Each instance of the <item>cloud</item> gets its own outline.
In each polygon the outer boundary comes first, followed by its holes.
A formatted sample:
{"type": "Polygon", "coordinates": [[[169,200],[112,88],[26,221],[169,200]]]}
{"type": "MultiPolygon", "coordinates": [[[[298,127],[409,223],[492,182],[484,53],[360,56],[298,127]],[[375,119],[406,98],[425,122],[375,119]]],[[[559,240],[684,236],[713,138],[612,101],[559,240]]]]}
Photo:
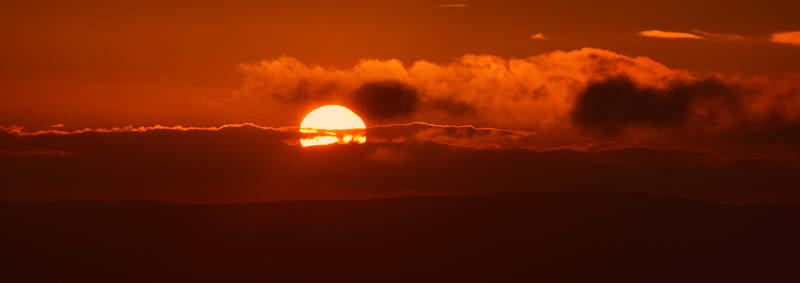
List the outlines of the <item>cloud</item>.
{"type": "Polygon", "coordinates": [[[476,127],[472,125],[445,125],[422,122],[412,122],[408,123],[379,125],[368,128],[368,134],[373,141],[398,143],[411,142],[416,143],[423,142],[430,142],[454,146],[472,148],[535,148],[535,132],[486,127],[476,127]]]}
{"type": "Polygon", "coordinates": [[[547,38],[544,34],[540,33],[535,33],[537,34],[532,34],[530,37],[530,39],[547,39],[548,37],[547,38]]]}
{"type": "Polygon", "coordinates": [[[365,118],[378,120],[408,115],[414,112],[417,108],[419,104],[419,96],[415,88],[402,82],[391,80],[384,80],[386,81],[367,82],[354,91],[352,108],[357,112],[362,114],[365,118]]]}
{"type": "Polygon", "coordinates": [[[790,159],[800,157],[800,115],[796,114],[800,106],[800,86],[793,77],[782,80],[770,80],[763,78],[726,78],[717,76],[702,78],[684,78],[667,81],[659,86],[636,83],[625,77],[613,77],[589,83],[576,99],[572,114],[572,122],[585,133],[591,132],[601,134],[592,138],[597,142],[603,141],[613,144],[626,144],[622,140],[635,140],[637,144],[666,148],[670,147],[689,148],[726,155],[769,156],[773,158],[786,157],[790,159]]]}
{"type": "Polygon", "coordinates": [[[319,105],[332,103],[353,106],[358,99],[362,104],[379,105],[381,101],[395,98],[384,95],[366,95],[358,90],[368,84],[389,81],[395,82],[395,94],[405,94],[412,103],[415,92],[419,104],[397,105],[402,111],[387,107],[387,113],[372,113],[367,116],[378,117],[388,123],[422,120],[438,123],[469,123],[508,128],[536,129],[553,127],[560,128],[569,126],[568,118],[575,95],[588,81],[603,77],[625,74],[635,81],[657,84],[666,78],[687,75],[683,72],[672,70],[646,57],[630,57],[599,49],[585,48],[578,50],[553,52],[525,58],[507,59],[489,55],[467,55],[445,65],[421,60],[405,67],[399,60],[363,60],[351,68],[337,69],[304,64],[294,58],[286,56],[241,66],[245,76],[245,84],[230,100],[220,104],[234,112],[271,113],[272,124],[294,125],[309,111],[319,105]]]}
{"type": "MultiPolygon", "coordinates": [[[[321,104],[337,103],[350,107],[363,116],[368,126],[422,121],[445,125],[469,125],[536,132],[536,136],[490,138],[439,136],[444,131],[435,131],[427,140],[455,145],[539,148],[610,148],[635,145],[657,148],[675,148],[709,151],[724,155],[785,157],[800,156],[800,143],[796,142],[794,125],[800,122],[800,80],[793,76],[782,79],[702,74],[667,67],[647,57],[632,57],[601,49],[584,48],[576,50],[550,52],[525,58],[504,58],[488,55],[466,55],[449,63],[418,61],[405,65],[398,60],[364,60],[350,68],[336,69],[304,64],[295,58],[286,56],[241,66],[246,78],[246,84],[223,105],[233,112],[268,113],[272,124],[296,125],[307,112],[321,104]],[[725,142],[731,139],[743,141],[736,143],[725,142]]],[[[410,135],[399,139],[411,140],[410,135]]]]}
{"type": "Polygon", "coordinates": [[[492,145],[536,144],[538,133],[469,126],[456,126],[410,123],[369,128],[367,144],[302,148],[283,142],[287,138],[297,138],[296,131],[280,131],[250,126],[189,130],[179,128],[126,132],[85,131],[67,134],[49,133],[21,136],[17,133],[0,133],[0,201],[62,200],[67,199],[144,199],[196,203],[254,202],[270,200],[384,197],[426,194],[454,194],[523,191],[609,190],[684,196],[714,201],[752,202],[769,201],[800,203],[800,193],[796,188],[797,165],[761,160],[729,159],[692,151],[636,147],[605,150],[578,150],[567,148],[540,150],[492,145]],[[463,141],[484,146],[462,146],[463,141]],[[769,180],[769,186],[764,186],[763,180],[769,180]]]}
{"type": "Polygon", "coordinates": [[[773,42],[778,43],[782,43],[800,46],[800,31],[791,31],[789,32],[777,32],[772,34],[770,40],[773,42]]]}
{"type": "Polygon", "coordinates": [[[690,116],[690,105],[693,101],[707,97],[722,97],[733,99],[738,96],[739,90],[716,79],[710,79],[690,81],[673,81],[665,88],[642,87],[637,85],[626,77],[615,77],[589,84],[584,91],[579,94],[572,113],[573,120],[580,126],[593,129],[599,129],[609,133],[615,132],[624,127],[632,125],[654,126],[658,127],[677,126],[685,124],[690,116]]]}
{"type": "Polygon", "coordinates": [[[473,116],[477,114],[478,110],[474,106],[462,101],[456,99],[448,98],[436,98],[432,99],[428,102],[431,108],[440,110],[448,114],[453,115],[465,117],[466,116],[473,116]]]}
{"type": "MultiPolygon", "coordinates": [[[[477,127],[470,125],[445,125],[422,122],[376,125],[368,127],[369,140],[373,142],[433,142],[463,147],[473,147],[478,148],[488,146],[508,148],[525,147],[529,145],[519,138],[536,135],[532,132],[486,127],[477,127]]],[[[197,133],[236,130],[241,129],[251,129],[264,131],[275,137],[279,137],[283,143],[297,146],[301,135],[297,127],[282,127],[278,128],[261,126],[250,123],[228,124],[216,127],[160,126],[130,126],[110,128],[88,128],[76,130],[48,130],[26,131],[23,127],[14,126],[8,127],[0,126],[0,136],[7,139],[0,138],[0,148],[9,149],[4,151],[0,150],[0,154],[19,156],[24,155],[41,155],[68,156],[69,152],[46,150],[26,150],[13,146],[19,143],[19,138],[24,138],[42,136],[51,139],[67,136],[89,134],[89,135],[130,134],[154,132],[193,132],[197,133]]]]}
{"type": "Polygon", "coordinates": [[[658,30],[650,30],[642,31],[637,34],[644,37],[649,37],[671,39],[698,39],[721,40],[743,40],[748,38],[743,36],[734,34],[724,34],[712,33],[704,31],[697,29],[692,29],[691,33],[681,32],[674,32],[658,30]]]}
{"type": "Polygon", "coordinates": [[[696,29],[693,29],[692,32],[696,34],[701,35],[708,39],[730,40],[743,40],[748,38],[740,35],[730,34],[721,34],[711,33],[696,29]]]}
{"type": "Polygon", "coordinates": [[[638,33],[640,36],[647,37],[663,38],[672,39],[702,39],[704,38],[695,34],[682,32],[675,32],[656,30],[645,30],[638,33]]]}
{"type": "Polygon", "coordinates": [[[54,129],[31,131],[24,131],[25,128],[20,126],[4,126],[0,125],[0,131],[17,136],[55,135],[68,135],[88,133],[135,133],[153,131],[162,131],[166,130],[177,131],[217,131],[229,128],[251,127],[265,130],[284,131],[296,130],[298,127],[269,127],[256,125],[252,123],[238,123],[236,124],[226,124],[221,126],[213,127],[181,126],[183,125],[171,126],[156,125],[152,126],[129,126],[106,128],[87,128],[75,130],[52,130],[54,129]]]}

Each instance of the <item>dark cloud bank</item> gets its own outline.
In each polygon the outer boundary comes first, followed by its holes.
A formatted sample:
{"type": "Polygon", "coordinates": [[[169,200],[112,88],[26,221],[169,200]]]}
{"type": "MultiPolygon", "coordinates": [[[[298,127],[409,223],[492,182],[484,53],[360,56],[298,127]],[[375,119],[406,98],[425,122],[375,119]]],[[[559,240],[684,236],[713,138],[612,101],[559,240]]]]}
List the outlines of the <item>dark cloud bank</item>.
{"type": "MultiPolygon", "coordinates": [[[[571,114],[573,123],[583,131],[609,136],[618,135],[625,139],[625,130],[655,130],[663,132],[655,137],[674,142],[676,136],[680,136],[689,147],[708,151],[725,152],[724,147],[739,152],[765,152],[764,147],[780,147],[788,150],[783,153],[796,156],[800,147],[800,120],[795,119],[796,102],[800,94],[797,89],[792,88],[776,94],[769,89],[759,85],[750,85],[713,78],[694,80],[676,80],[668,82],[666,87],[660,88],[638,85],[626,76],[619,76],[589,83],[578,95],[571,114]],[[736,149],[727,146],[737,144],[736,149]]],[[[766,155],[781,155],[773,152],[766,155]]]]}
{"type": "Polygon", "coordinates": [[[569,149],[538,151],[525,149],[477,148],[447,145],[430,139],[396,140],[416,132],[423,138],[435,130],[441,137],[477,139],[502,135],[517,135],[521,133],[471,128],[444,128],[418,124],[369,129],[367,144],[303,148],[285,143],[298,137],[294,132],[255,128],[250,126],[224,128],[217,130],[153,130],[142,132],[18,135],[0,134],[0,145],[8,152],[35,152],[56,151],[70,154],[0,154],[0,196],[3,201],[20,201],[78,199],[147,199],[177,202],[204,203],[248,202],[288,199],[367,198],[435,194],[457,194],[518,191],[545,191],[602,190],[671,195],[710,201],[742,203],[776,202],[800,204],[800,192],[796,190],[798,166],[763,160],[722,159],[706,154],[688,151],[633,148],[594,152],[577,151],[569,149]]]}
{"type": "Polygon", "coordinates": [[[276,117],[302,117],[309,108],[326,102],[349,105],[368,120],[367,145],[298,148],[296,130],[244,126],[204,129],[162,128],[140,131],[23,134],[13,126],[0,135],[1,200],[96,199],[147,199],[207,203],[294,199],[384,197],[421,194],[453,194],[516,191],[610,190],[675,195],[712,201],[800,203],[796,177],[800,157],[800,88],[791,77],[785,80],[712,76],[702,77],[670,69],[647,58],[633,58],[594,48],[565,52],[555,52],[525,59],[504,59],[486,55],[466,56],[447,66],[418,61],[408,69],[396,61],[366,61],[349,70],[331,70],[307,66],[290,57],[244,67],[249,81],[235,99],[258,107],[276,117]]]}
{"type": "Polygon", "coordinates": [[[613,132],[629,126],[672,127],[685,125],[690,117],[690,105],[695,101],[710,98],[719,98],[736,107],[735,100],[741,95],[740,90],[716,79],[709,79],[689,82],[683,81],[677,81],[670,83],[668,87],[660,89],[636,85],[630,78],[622,76],[591,83],[579,94],[573,110],[573,120],[580,127],[603,130],[613,132]]]}

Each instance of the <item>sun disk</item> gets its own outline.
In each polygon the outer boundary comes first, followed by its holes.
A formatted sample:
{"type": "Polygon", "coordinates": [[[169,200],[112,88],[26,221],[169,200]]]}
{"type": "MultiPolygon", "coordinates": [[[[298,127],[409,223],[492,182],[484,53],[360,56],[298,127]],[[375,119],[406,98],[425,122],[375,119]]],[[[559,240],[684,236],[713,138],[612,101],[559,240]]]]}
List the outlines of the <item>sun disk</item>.
{"type": "Polygon", "coordinates": [[[313,110],[305,116],[300,126],[300,131],[302,135],[300,142],[303,147],[310,146],[332,144],[362,143],[366,142],[365,125],[361,118],[352,111],[345,107],[337,105],[326,105],[313,110]]]}

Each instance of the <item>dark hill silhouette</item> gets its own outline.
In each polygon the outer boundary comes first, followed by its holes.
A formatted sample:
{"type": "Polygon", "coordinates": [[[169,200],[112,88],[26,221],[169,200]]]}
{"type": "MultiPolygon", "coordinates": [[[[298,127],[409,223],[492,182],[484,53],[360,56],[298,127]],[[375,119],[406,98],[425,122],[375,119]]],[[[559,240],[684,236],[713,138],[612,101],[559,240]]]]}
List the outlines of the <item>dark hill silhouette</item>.
{"type": "Polygon", "coordinates": [[[90,201],[0,204],[0,236],[1,282],[17,282],[34,278],[61,281],[75,279],[170,281],[181,279],[335,280],[378,279],[450,282],[507,280],[532,282],[796,282],[800,277],[797,271],[800,207],[773,205],[742,206],[711,204],[676,198],[610,192],[561,192],[553,193],[517,193],[455,197],[426,197],[391,199],[303,201],[218,205],[189,205],[142,201],[108,202],[90,201]]]}

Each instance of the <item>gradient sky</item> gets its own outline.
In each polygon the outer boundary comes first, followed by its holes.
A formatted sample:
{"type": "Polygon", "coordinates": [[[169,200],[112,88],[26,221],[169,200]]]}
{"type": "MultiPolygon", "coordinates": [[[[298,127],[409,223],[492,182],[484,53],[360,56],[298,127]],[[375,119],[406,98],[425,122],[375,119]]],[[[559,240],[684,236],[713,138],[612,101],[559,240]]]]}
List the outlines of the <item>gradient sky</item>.
{"type": "Polygon", "coordinates": [[[54,3],[50,1],[4,1],[0,6],[0,33],[5,40],[0,49],[3,62],[0,66],[0,125],[19,125],[35,129],[60,122],[74,128],[104,126],[168,124],[215,125],[232,122],[272,123],[270,119],[253,119],[269,113],[255,113],[245,116],[229,113],[237,110],[216,110],[203,107],[202,101],[224,100],[241,87],[244,79],[239,65],[289,55],[306,64],[348,69],[364,59],[398,59],[407,66],[420,59],[445,65],[467,54],[485,54],[508,58],[522,58],[558,50],[571,50],[586,47],[608,50],[631,57],[646,56],[671,68],[701,73],[712,72],[779,77],[800,72],[800,46],[769,41],[773,33],[800,30],[800,20],[796,15],[800,5],[797,1],[678,1],[654,2],[605,1],[601,4],[591,1],[471,1],[451,2],[429,1],[186,1],[74,1],[54,3]],[[704,39],[671,39],[644,37],[639,33],[647,30],[697,34],[704,39]],[[539,33],[544,38],[530,38],[539,33]]]}
{"type": "Polygon", "coordinates": [[[745,203],[759,202],[800,203],[796,177],[800,162],[800,1],[636,1],[548,1],[450,1],[185,1],[181,2],[145,1],[5,1],[0,4],[0,57],[0,200],[143,199],[204,203],[523,191],[611,190],[680,196],[710,201],[745,203]],[[326,104],[344,105],[359,115],[366,125],[366,144],[300,148],[298,126],[307,112],[326,104]]]}
{"type": "Polygon", "coordinates": [[[800,191],[800,0],[603,0],[498,1],[382,0],[73,0],[0,0],[0,224],[0,278],[123,278],[272,279],[397,279],[454,281],[494,281],[530,277],[534,281],[645,282],[724,281],[781,282],[798,275],[800,191]]]}

